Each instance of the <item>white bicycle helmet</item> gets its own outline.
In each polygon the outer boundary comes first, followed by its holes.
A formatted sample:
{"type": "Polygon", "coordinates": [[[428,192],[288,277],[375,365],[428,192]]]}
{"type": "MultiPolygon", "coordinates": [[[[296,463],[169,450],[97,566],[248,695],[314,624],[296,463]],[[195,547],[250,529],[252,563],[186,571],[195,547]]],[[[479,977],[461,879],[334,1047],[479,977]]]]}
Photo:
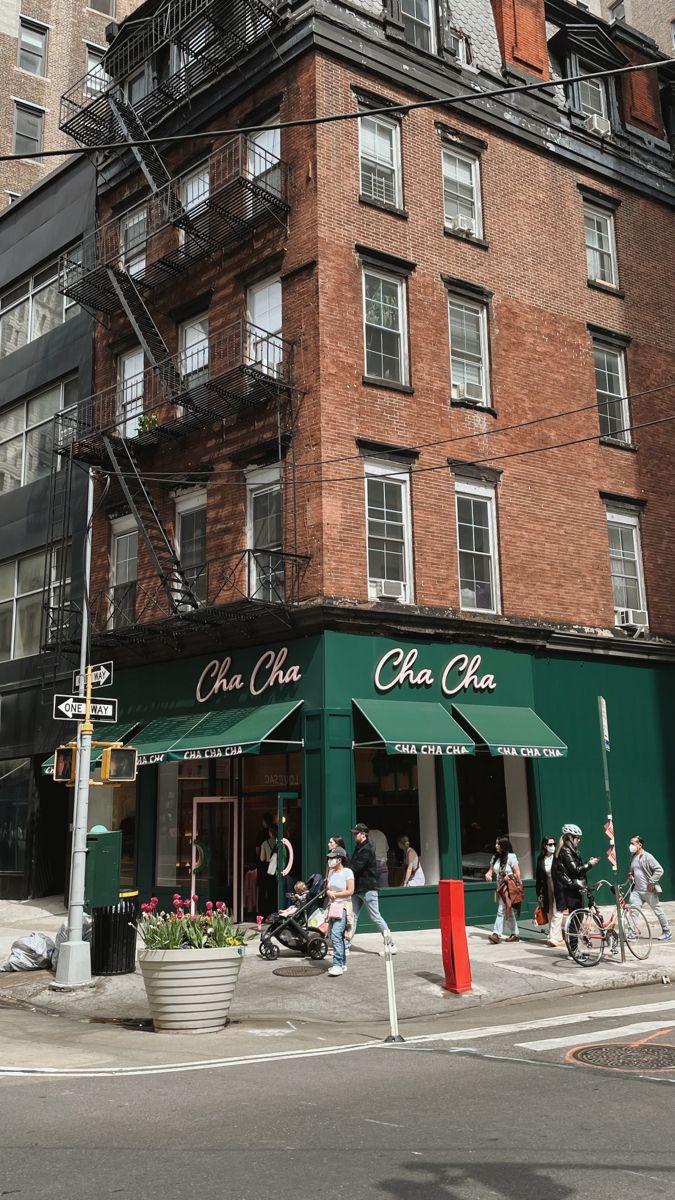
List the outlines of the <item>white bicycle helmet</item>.
{"type": "Polygon", "coordinates": [[[577,824],[569,823],[562,826],[562,836],[582,837],[582,830],[577,824]]]}

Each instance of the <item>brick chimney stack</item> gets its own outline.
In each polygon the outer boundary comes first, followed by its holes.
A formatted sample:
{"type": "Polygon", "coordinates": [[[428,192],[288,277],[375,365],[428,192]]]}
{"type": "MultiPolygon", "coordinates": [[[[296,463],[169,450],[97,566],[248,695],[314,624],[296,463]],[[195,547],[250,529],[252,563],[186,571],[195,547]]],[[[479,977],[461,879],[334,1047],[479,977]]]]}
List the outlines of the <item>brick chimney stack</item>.
{"type": "Polygon", "coordinates": [[[503,64],[541,79],[550,78],[546,33],[545,0],[491,0],[502,54],[503,64]]]}

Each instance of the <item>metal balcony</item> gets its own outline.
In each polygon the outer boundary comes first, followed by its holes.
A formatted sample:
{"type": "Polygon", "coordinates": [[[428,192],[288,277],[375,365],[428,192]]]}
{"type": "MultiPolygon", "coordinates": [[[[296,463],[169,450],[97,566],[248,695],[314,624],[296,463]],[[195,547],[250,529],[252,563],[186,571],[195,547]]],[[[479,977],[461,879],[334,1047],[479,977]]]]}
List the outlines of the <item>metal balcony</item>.
{"type": "Polygon", "coordinates": [[[213,153],[200,165],[171,180],[163,189],[103,225],[60,260],[59,287],[73,301],[110,314],[120,310],[120,300],[107,272],[109,268],[126,270],[142,293],[174,282],[197,261],[243,240],[271,215],[284,222],[288,208],[289,167],[244,135],[237,135],[213,153]]]}
{"type": "Polygon", "coordinates": [[[124,388],[116,385],[97,393],[55,417],[54,446],[59,453],[72,447],[74,457],[97,465],[108,461],[102,437],[123,438],[136,447],[152,446],[169,441],[224,418],[233,417],[289,392],[292,378],[292,344],[278,335],[270,334],[246,321],[236,321],[168,360],[184,384],[178,402],[167,402],[162,381],[162,363],[126,381],[124,388]]]}
{"type": "Polygon", "coordinates": [[[144,22],[133,18],[121,25],[120,32],[102,61],[61,97],[60,129],[86,147],[122,140],[122,133],[108,100],[122,95],[133,107],[137,117],[147,129],[159,123],[177,106],[187,101],[200,88],[232,67],[257,40],[270,37],[281,20],[273,0],[172,0],[144,22]]]}

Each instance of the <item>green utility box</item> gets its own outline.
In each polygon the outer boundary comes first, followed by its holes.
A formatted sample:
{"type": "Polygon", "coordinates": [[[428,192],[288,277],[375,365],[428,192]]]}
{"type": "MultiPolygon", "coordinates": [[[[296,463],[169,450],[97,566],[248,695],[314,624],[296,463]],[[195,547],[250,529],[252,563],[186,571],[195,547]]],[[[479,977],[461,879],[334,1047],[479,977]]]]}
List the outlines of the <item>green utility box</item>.
{"type": "Polygon", "coordinates": [[[85,875],[85,907],[89,910],[96,908],[116,905],[119,899],[120,889],[122,839],[122,831],[106,831],[104,832],[90,832],[87,836],[87,851],[85,875]]]}

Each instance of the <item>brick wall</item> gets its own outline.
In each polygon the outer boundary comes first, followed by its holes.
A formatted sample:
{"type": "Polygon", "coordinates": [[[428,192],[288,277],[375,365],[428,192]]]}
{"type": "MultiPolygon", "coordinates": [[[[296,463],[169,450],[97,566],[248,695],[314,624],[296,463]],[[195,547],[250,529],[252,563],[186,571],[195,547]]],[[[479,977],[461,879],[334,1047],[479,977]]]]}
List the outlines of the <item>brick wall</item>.
{"type": "Polygon", "coordinates": [[[525,71],[543,79],[550,78],[546,33],[545,0],[492,0],[495,21],[504,63],[525,71]]]}

